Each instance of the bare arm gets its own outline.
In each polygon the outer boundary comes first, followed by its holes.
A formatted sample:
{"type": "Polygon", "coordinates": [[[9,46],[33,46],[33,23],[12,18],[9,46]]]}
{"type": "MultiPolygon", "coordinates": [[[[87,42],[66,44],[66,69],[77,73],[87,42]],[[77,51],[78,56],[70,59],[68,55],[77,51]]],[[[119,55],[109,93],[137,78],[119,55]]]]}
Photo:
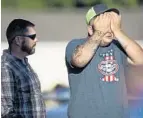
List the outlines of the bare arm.
{"type": "Polygon", "coordinates": [[[100,40],[104,34],[104,33],[100,31],[96,31],[86,42],[82,45],[77,46],[74,53],[73,54],[71,63],[73,63],[71,64],[77,67],[84,67],[92,58],[94,54],[100,43],[100,40]]]}
{"type": "Polygon", "coordinates": [[[128,62],[133,65],[142,65],[143,63],[143,49],[133,40],[126,35],[121,29],[121,16],[120,16],[115,13],[111,12],[111,28],[115,36],[127,54],[128,56],[128,62]]]}
{"type": "Polygon", "coordinates": [[[77,46],[74,53],[73,53],[71,62],[72,64],[73,65],[77,67],[83,67],[91,60],[97,49],[100,44],[101,41],[103,36],[107,33],[110,27],[109,28],[110,24],[110,16],[106,13],[103,15],[102,13],[101,15],[96,17],[91,24],[93,27],[93,29],[92,29],[94,33],[92,35],[86,42],[82,45],[77,46]],[[94,29],[96,29],[95,33],[94,30],[94,29]]]}
{"type": "Polygon", "coordinates": [[[134,65],[138,65],[143,64],[143,48],[142,50],[141,46],[138,45],[135,41],[131,39],[121,31],[117,32],[116,31],[116,36],[119,42],[120,43],[127,54],[128,56],[128,60],[127,60],[130,64],[134,65]]]}

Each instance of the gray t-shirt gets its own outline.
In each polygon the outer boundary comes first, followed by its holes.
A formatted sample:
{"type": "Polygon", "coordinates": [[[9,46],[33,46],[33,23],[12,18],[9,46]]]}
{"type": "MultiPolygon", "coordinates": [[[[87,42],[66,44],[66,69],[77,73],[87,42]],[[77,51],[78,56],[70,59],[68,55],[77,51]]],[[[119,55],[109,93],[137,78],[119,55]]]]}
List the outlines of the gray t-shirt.
{"type": "Polygon", "coordinates": [[[68,73],[69,82],[70,88],[70,93],[71,97],[69,103],[68,114],[69,118],[129,118],[128,113],[127,93],[126,89],[124,72],[125,62],[126,55],[117,41],[113,41],[109,46],[105,47],[100,47],[97,49],[95,54],[89,63],[83,68],[78,68],[71,65],[71,58],[74,51],[77,46],[83,44],[88,39],[75,39],[68,43],[68,44],[66,48],[66,54],[65,56],[68,73]]]}

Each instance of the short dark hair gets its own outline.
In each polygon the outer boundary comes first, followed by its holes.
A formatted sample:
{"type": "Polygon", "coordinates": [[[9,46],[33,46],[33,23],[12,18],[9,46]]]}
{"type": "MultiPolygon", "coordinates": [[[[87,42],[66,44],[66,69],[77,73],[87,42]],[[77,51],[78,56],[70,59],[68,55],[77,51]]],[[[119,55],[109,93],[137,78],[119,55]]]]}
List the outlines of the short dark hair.
{"type": "Polygon", "coordinates": [[[36,25],[31,22],[27,20],[21,19],[13,19],[15,20],[11,21],[7,28],[6,32],[6,36],[9,44],[9,46],[11,42],[15,36],[19,35],[23,35],[25,32],[28,26],[29,27],[33,27],[36,25]]]}

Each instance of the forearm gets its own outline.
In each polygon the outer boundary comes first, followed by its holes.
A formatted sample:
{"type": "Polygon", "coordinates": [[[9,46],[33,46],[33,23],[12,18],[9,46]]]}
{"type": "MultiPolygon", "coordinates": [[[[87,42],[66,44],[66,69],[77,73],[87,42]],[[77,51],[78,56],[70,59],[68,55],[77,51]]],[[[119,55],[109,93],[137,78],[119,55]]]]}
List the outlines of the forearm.
{"type": "Polygon", "coordinates": [[[76,66],[77,67],[84,67],[92,58],[100,43],[100,40],[104,34],[103,32],[97,31],[82,45],[77,46],[75,52],[73,53],[72,60],[72,65],[76,66]]]}
{"type": "Polygon", "coordinates": [[[138,65],[143,64],[143,48],[142,50],[141,46],[138,45],[135,41],[131,39],[126,35],[123,33],[125,32],[119,31],[115,33],[115,35],[117,39],[122,46],[125,51],[127,54],[129,58],[132,62],[133,64],[138,65]]]}

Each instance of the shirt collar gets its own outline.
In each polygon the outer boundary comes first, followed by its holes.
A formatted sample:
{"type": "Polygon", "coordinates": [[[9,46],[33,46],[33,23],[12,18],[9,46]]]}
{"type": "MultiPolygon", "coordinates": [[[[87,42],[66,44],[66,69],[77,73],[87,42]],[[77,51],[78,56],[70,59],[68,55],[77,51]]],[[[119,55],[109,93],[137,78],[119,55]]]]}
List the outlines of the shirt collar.
{"type": "Polygon", "coordinates": [[[3,55],[8,59],[14,61],[19,61],[23,63],[24,65],[28,63],[28,58],[26,56],[24,59],[20,59],[16,57],[11,54],[9,49],[5,49],[4,51],[3,49],[3,55]]]}

